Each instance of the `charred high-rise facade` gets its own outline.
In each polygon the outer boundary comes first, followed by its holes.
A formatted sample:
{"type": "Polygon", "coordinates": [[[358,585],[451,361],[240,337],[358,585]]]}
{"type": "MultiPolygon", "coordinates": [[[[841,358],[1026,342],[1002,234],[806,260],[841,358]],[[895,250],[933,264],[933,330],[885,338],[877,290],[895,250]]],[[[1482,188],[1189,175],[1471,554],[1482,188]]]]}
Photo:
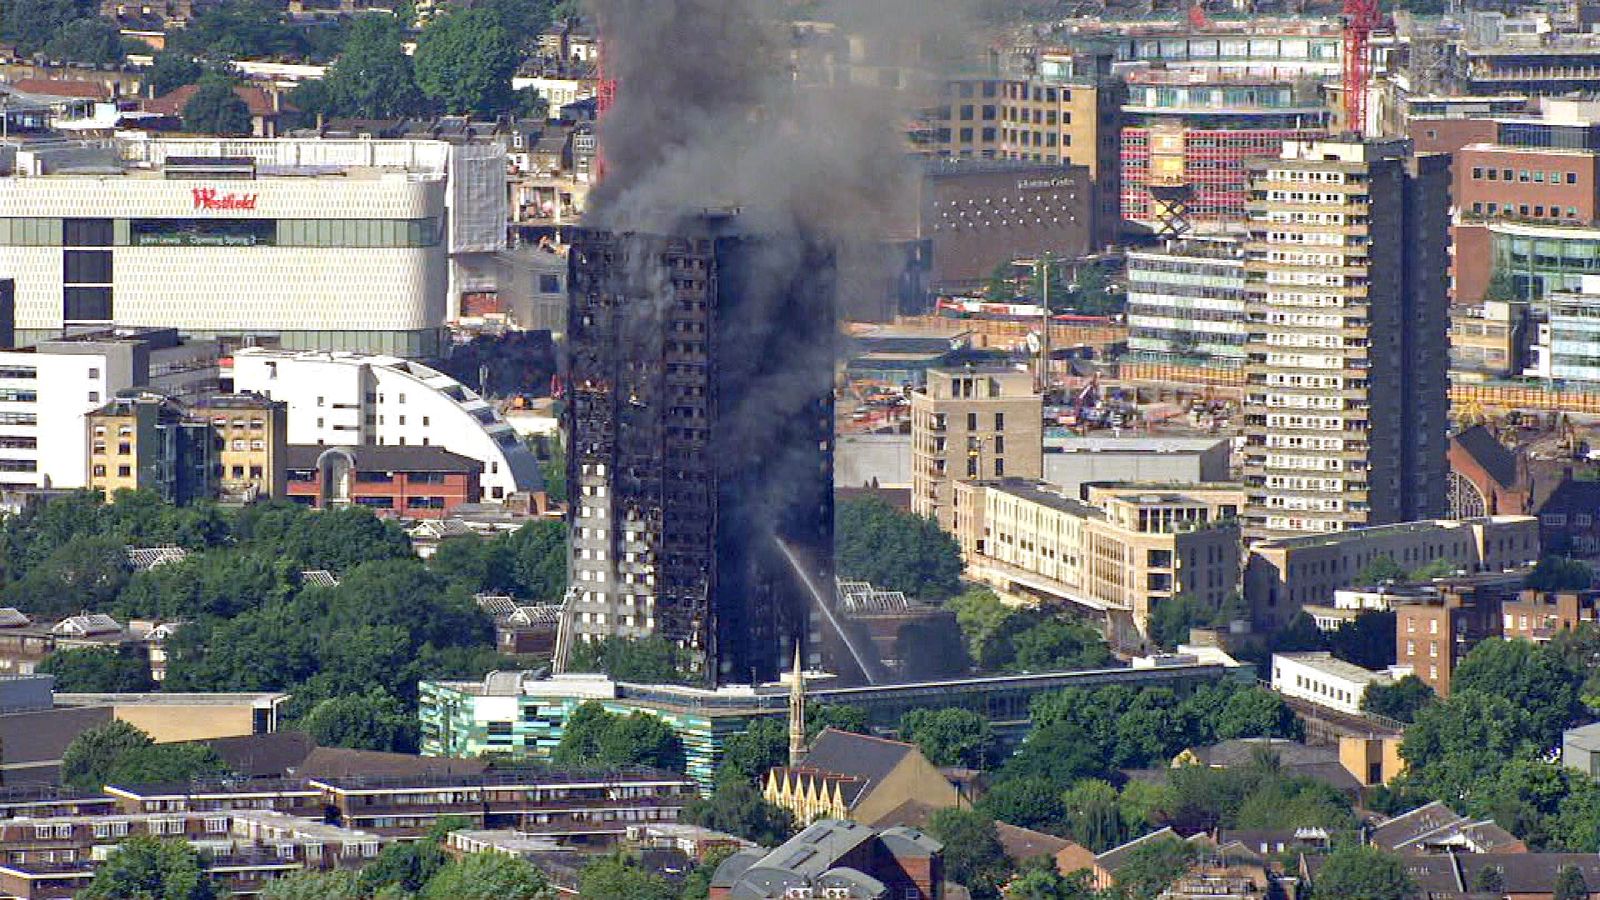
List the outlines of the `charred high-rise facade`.
{"type": "Polygon", "coordinates": [[[693,216],[667,235],[589,230],[576,235],[571,251],[567,398],[570,586],[564,642],[659,635],[693,651],[708,683],[771,681],[788,665],[798,641],[812,664],[822,661],[813,589],[832,589],[832,386],[835,334],[833,253],[804,238],[744,233],[737,213],[693,216]]]}

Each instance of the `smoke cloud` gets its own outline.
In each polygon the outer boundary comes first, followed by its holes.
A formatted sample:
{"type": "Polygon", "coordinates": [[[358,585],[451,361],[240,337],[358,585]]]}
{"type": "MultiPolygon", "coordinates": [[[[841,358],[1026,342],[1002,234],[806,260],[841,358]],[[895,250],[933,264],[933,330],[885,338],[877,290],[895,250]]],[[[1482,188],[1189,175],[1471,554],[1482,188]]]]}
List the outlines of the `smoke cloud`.
{"type": "Polygon", "coordinates": [[[768,0],[592,0],[609,75],[617,84],[616,102],[598,129],[606,177],[591,196],[588,217],[598,226],[624,230],[666,230],[678,218],[711,207],[740,206],[751,229],[772,234],[797,229],[848,241],[903,233],[915,217],[917,169],[907,152],[905,129],[910,114],[933,97],[912,71],[936,54],[949,55],[967,31],[963,4],[948,0],[858,0],[823,6],[817,17],[835,23],[832,36],[804,35],[768,0]]]}

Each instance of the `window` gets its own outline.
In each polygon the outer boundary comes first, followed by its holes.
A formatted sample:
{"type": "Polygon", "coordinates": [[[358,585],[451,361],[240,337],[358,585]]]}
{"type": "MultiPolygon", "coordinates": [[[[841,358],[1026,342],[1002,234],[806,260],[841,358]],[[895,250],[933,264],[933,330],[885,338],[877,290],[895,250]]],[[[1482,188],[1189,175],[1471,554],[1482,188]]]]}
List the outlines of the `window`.
{"type": "Polygon", "coordinates": [[[97,403],[100,401],[100,395],[98,391],[90,391],[88,394],[88,402],[97,403]]]}
{"type": "Polygon", "coordinates": [[[1004,430],[1005,424],[1004,412],[996,412],[994,415],[994,430],[998,432],[1004,430]]]}
{"type": "Polygon", "coordinates": [[[131,467],[127,465],[118,466],[118,477],[124,478],[131,477],[131,467]]]}
{"type": "Polygon", "coordinates": [[[105,477],[107,468],[104,464],[97,464],[92,467],[92,473],[93,477],[100,478],[105,477]]]}
{"type": "Polygon", "coordinates": [[[1566,183],[1570,185],[1577,183],[1577,172],[1566,172],[1566,183]]]}

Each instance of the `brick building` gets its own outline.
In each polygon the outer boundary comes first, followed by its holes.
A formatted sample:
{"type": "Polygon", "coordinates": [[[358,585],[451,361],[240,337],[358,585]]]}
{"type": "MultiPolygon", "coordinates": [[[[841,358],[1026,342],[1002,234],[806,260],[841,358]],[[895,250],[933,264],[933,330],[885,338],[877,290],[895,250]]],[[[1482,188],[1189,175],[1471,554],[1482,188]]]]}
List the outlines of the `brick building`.
{"type": "Polygon", "coordinates": [[[1414,674],[1442,697],[1448,697],[1453,676],[1465,656],[1482,640],[1501,635],[1501,604],[1513,594],[1509,590],[1489,584],[1467,582],[1443,587],[1437,596],[1396,603],[1396,665],[1412,667],[1414,674]]]}
{"type": "Polygon", "coordinates": [[[483,470],[482,462],[433,446],[394,446],[328,447],[317,445],[290,445],[285,452],[287,475],[286,495],[292,500],[318,508],[351,505],[365,507],[379,516],[418,519],[444,518],[460,504],[475,502],[480,493],[479,478],[483,470]]]}

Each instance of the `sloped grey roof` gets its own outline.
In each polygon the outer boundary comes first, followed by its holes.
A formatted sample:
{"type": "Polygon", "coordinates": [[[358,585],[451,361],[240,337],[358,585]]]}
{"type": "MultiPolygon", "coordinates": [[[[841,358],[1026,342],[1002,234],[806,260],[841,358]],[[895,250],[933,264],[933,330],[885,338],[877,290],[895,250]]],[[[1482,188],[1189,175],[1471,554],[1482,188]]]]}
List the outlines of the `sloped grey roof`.
{"type": "Polygon", "coordinates": [[[904,758],[917,750],[913,745],[891,740],[842,731],[829,727],[820,733],[801,762],[800,768],[857,778],[874,785],[885,779],[904,758]]]}

